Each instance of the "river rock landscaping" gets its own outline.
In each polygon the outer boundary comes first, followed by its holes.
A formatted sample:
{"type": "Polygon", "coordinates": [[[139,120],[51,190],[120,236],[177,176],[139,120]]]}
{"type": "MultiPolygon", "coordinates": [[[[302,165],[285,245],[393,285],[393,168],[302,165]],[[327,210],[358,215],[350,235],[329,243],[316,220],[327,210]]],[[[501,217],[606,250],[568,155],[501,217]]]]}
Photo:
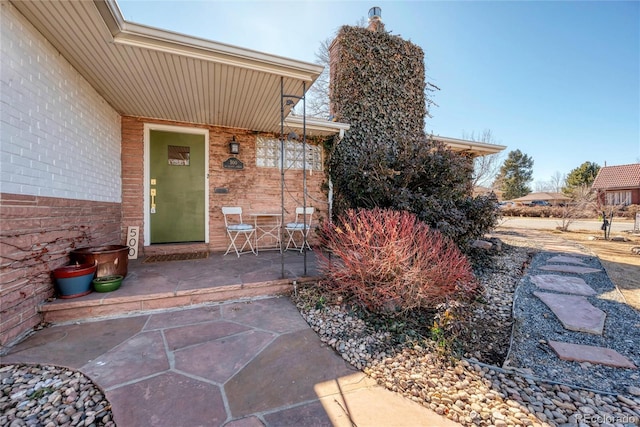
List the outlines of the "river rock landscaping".
{"type": "Polygon", "coordinates": [[[79,372],[69,369],[53,366],[8,365],[0,367],[0,385],[2,392],[0,396],[0,426],[16,427],[31,426],[53,427],[58,426],[100,426],[111,427],[115,426],[110,405],[101,389],[88,378],[79,372]]]}
{"type": "MultiPolygon", "coordinates": [[[[465,318],[458,327],[444,323],[442,328],[431,326],[434,322],[442,326],[442,314],[435,313],[391,318],[383,320],[372,318],[338,301],[331,301],[315,288],[299,289],[293,297],[302,315],[326,344],[332,347],[346,360],[385,386],[465,426],[640,426],[640,375],[637,369],[610,368],[583,363],[562,361],[532,331],[545,330],[558,321],[551,315],[529,312],[536,319],[524,329],[513,325],[513,302],[516,290],[524,286],[523,274],[531,264],[539,263],[549,257],[536,243],[504,234],[497,243],[501,250],[482,262],[476,262],[476,274],[484,287],[484,296],[477,304],[452,311],[465,318]],[[512,348],[512,328],[520,342],[517,350],[512,348]],[[519,358],[531,364],[516,366],[514,361],[519,358]],[[447,335],[453,338],[453,342],[447,342],[447,335]],[[526,341],[527,332],[531,339],[526,341]]],[[[620,316],[609,321],[621,321],[621,330],[615,334],[615,341],[626,342],[636,339],[640,318],[635,310],[620,309],[609,312],[609,316],[620,316]]],[[[595,266],[597,257],[590,262],[595,266]]]]}

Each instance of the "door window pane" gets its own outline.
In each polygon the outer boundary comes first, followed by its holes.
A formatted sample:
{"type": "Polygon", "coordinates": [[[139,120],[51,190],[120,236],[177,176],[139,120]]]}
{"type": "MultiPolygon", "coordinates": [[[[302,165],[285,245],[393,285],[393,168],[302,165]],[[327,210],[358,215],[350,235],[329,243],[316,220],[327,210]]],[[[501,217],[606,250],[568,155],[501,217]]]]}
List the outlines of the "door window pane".
{"type": "Polygon", "coordinates": [[[189,166],[190,162],[190,146],[176,146],[168,145],[168,164],[175,166],[189,166]]]}

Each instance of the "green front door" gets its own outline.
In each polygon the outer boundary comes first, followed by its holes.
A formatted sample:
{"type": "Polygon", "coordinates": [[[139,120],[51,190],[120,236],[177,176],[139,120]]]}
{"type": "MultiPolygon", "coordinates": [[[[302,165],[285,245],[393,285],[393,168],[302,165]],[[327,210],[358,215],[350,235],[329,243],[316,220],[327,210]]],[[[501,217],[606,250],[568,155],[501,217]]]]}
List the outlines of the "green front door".
{"type": "Polygon", "coordinates": [[[151,243],[201,242],[205,241],[205,135],[150,130],[150,227],[151,243]]]}

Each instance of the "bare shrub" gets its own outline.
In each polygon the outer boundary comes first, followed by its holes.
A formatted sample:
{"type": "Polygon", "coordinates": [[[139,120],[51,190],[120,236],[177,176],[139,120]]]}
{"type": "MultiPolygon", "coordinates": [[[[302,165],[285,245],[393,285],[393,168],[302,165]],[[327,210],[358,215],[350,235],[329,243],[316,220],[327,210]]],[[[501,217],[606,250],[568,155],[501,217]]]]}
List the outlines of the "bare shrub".
{"type": "Polygon", "coordinates": [[[503,217],[539,217],[558,218],[563,221],[567,220],[568,224],[578,219],[585,218],[596,218],[598,214],[596,210],[593,206],[585,204],[579,204],[572,202],[562,206],[551,206],[539,207],[519,206],[504,208],[500,210],[503,217]]]}
{"type": "Polygon", "coordinates": [[[632,204],[632,205],[623,206],[615,212],[615,216],[628,219],[635,219],[636,215],[636,214],[640,212],[640,205],[636,204],[632,204]]]}

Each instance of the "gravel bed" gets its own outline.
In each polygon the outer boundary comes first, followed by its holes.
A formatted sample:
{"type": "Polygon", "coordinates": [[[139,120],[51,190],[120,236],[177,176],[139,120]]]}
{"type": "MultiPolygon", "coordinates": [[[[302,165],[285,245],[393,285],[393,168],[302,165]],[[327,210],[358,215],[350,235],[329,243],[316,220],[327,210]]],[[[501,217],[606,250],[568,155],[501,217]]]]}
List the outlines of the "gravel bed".
{"type": "MultiPolygon", "coordinates": [[[[539,252],[531,259],[537,243],[521,239],[511,240],[504,234],[505,250],[496,255],[492,268],[480,269],[479,279],[485,286],[485,303],[474,307],[471,319],[477,330],[470,332],[471,342],[464,349],[465,359],[443,356],[430,341],[396,344],[391,333],[378,331],[342,305],[325,305],[318,308],[302,294],[293,298],[303,316],[324,343],[332,347],[347,361],[390,390],[397,392],[465,426],[606,426],[627,427],[640,425],[640,383],[637,370],[619,369],[609,373],[612,368],[596,367],[561,361],[539,340],[560,339],[559,335],[547,334],[547,330],[561,333],[553,324],[558,323],[553,314],[545,316],[540,314],[544,307],[532,308],[530,323],[518,316],[512,347],[510,341],[513,322],[512,309],[515,294],[518,311],[521,303],[533,303],[520,296],[532,286],[522,269],[531,262],[530,274],[550,256],[547,252],[539,252]],[[590,380],[590,371],[614,378],[605,383],[590,380]],[[510,347],[509,362],[504,368],[495,365],[499,355],[507,356],[510,347]],[[532,335],[534,331],[542,331],[541,339],[532,335]],[[527,324],[528,332],[523,330],[521,324],[527,324]]],[[[611,313],[610,320],[624,326],[613,340],[619,343],[618,349],[628,356],[629,345],[640,342],[636,330],[632,331],[634,315],[613,299],[598,302],[601,308],[611,313]]],[[[598,291],[613,290],[605,274],[593,279],[598,291]]],[[[595,258],[588,261],[594,266],[599,261],[595,258]]],[[[614,326],[606,324],[607,333],[614,326]]]]}
{"type": "Polygon", "coordinates": [[[517,288],[514,307],[515,324],[512,349],[508,361],[509,365],[516,367],[525,367],[531,369],[534,375],[577,386],[612,393],[624,393],[629,387],[640,385],[640,374],[635,370],[617,368],[594,364],[561,361],[547,344],[549,340],[602,347],[613,349],[630,359],[636,366],[640,367],[640,313],[624,303],[624,299],[611,282],[596,256],[581,256],[580,259],[589,267],[601,269],[601,273],[590,273],[579,276],[597,292],[596,296],[586,298],[593,305],[606,313],[604,332],[600,335],[566,330],[553,313],[533,292],[540,291],[531,281],[529,277],[537,274],[576,275],[539,270],[540,266],[547,264],[547,260],[556,254],[544,252],[534,257],[528,272],[517,288]]]}
{"type": "Polygon", "coordinates": [[[109,402],[105,398],[103,391],[84,375],[74,370],[53,366],[25,365],[5,365],[0,367],[0,385],[2,392],[0,396],[0,426],[18,427],[25,426],[40,426],[44,427],[65,426],[100,426],[111,427],[115,426],[109,402]]]}

